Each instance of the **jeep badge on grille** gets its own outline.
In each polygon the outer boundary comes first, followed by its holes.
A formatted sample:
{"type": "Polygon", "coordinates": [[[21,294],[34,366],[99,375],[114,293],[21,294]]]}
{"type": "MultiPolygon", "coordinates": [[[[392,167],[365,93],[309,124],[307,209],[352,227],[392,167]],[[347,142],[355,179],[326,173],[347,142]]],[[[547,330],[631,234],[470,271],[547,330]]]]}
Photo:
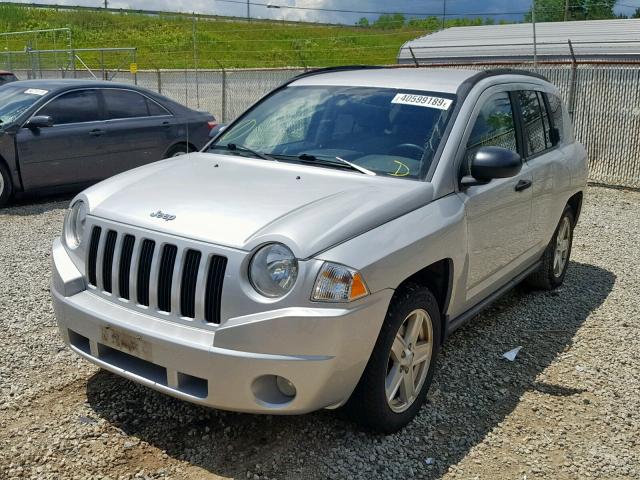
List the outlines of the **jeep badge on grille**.
{"type": "Polygon", "coordinates": [[[150,214],[151,217],[163,219],[163,220],[168,221],[174,220],[177,217],[174,215],[172,215],[164,213],[160,210],[157,211],[150,214]]]}

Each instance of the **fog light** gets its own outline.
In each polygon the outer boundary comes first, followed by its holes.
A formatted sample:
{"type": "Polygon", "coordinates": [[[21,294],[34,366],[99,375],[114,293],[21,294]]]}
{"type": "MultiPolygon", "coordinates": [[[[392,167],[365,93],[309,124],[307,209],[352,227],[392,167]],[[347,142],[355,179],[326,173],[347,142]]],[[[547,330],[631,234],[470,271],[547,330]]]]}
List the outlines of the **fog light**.
{"type": "Polygon", "coordinates": [[[296,389],[292,382],[281,376],[277,376],[276,380],[276,384],[280,392],[284,395],[288,397],[294,397],[296,394],[296,389]]]}

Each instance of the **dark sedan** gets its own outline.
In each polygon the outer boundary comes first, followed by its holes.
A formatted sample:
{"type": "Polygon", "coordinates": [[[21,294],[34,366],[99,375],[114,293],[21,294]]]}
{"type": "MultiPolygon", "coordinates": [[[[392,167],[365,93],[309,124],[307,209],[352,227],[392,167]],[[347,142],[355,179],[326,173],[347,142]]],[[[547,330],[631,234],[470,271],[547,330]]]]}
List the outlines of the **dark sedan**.
{"type": "Polygon", "coordinates": [[[130,169],[165,158],[199,150],[208,140],[209,131],[217,124],[211,114],[193,110],[153,92],[129,85],[108,82],[73,80],[30,80],[13,82],[0,87],[0,205],[6,204],[14,192],[30,192],[43,189],[90,184],[130,169]]]}

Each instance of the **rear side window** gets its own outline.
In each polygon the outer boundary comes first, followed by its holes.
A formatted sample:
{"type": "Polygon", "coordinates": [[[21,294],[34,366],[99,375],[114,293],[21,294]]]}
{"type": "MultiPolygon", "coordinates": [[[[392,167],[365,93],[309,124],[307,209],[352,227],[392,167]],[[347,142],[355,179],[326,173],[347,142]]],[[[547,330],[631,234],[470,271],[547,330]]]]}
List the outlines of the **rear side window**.
{"type": "Polygon", "coordinates": [[[154,101],[147,98],[146,100],[150,116],[157,116],[170,115],[170,112],[169,112],[163,107],[154,101]]]}
{"type": "Polygon", "coordinates": [[[103,94],[108,119],[121,119],[128,118],[145,117],[149,116],[146,97],[135,92],[126,90],[104,89],[103,94]]]}
{"type": "Polygon", "coordinates": [[[463,174],[469,174],[469,167],[470,163],[478,149],[484,146],[495,146],[505,148],[517,152],[517,146],[515,125],[512,107],[509,94],[505,92],[501,92],[490,97],[482,107],[478,115],[466,146],[466,169],[463,174]]]}
{"type": "Polygon", "coordinates": [[[51,116],[55,125],[89,122],[102,120],[97,92],[93,89],[68,92],[62,95],[53,100],[39,111],[37,115],[46,115],[51,116]]]}
{"type": "Polygon", "coordinates": [[[563,108],[562,109],[563,102],[561,98],[555,95],[551,94],[547,94],[547,98],[549,107],[549,113],[551,117],[553,126],[557,131],[559,141],[563,140],[564,131],[564,127],[563,108]]]}
{"type": "Polygon", "coordinates": [[[519,91],[517,94],[524,124],[524,134],[528,155],[532,156],[542,152],[552,147],[552,146],[549,117],[541,93],[533,91],[519,91]]]}

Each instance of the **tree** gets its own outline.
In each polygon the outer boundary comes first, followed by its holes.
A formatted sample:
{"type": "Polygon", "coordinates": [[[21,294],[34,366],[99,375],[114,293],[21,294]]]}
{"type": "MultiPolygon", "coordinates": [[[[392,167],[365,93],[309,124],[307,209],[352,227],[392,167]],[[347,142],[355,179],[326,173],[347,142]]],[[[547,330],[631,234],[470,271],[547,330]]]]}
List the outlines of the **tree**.
{"type": "MultiPolygon", "coordinates": [[[[536,22],[546,22],[580,20],[611,19],[616,17],[614,10],[616,0],[568,0],[568,4],[566,0],[536,0],[536,5],[535,18],[536,22]]],[[[525,21],[531,22],[533,17],[532,12],[533,6],[525,16],[525,21]]]]}
{"type": "Polygon", "coordinates": [[[404,26],[406,20],[404,15],[397,13],[395,14],[383,14],[378,17],[378,19],[373,22],[373,26],[377,28],[384,29],[389,29],[400,28],[404,26]]]}
{"type": "Polygon", "coordinates": [[[370,25],[369,20],[365,17],[361,17],[356,24],[357,26],[364,27],[369,27],[370,25]]]}
{"type": "Polygon", "coordinates": [[[640,18],[640,8],[637,8],[633,14],[632,13],[631,18],[640,18]]]}

